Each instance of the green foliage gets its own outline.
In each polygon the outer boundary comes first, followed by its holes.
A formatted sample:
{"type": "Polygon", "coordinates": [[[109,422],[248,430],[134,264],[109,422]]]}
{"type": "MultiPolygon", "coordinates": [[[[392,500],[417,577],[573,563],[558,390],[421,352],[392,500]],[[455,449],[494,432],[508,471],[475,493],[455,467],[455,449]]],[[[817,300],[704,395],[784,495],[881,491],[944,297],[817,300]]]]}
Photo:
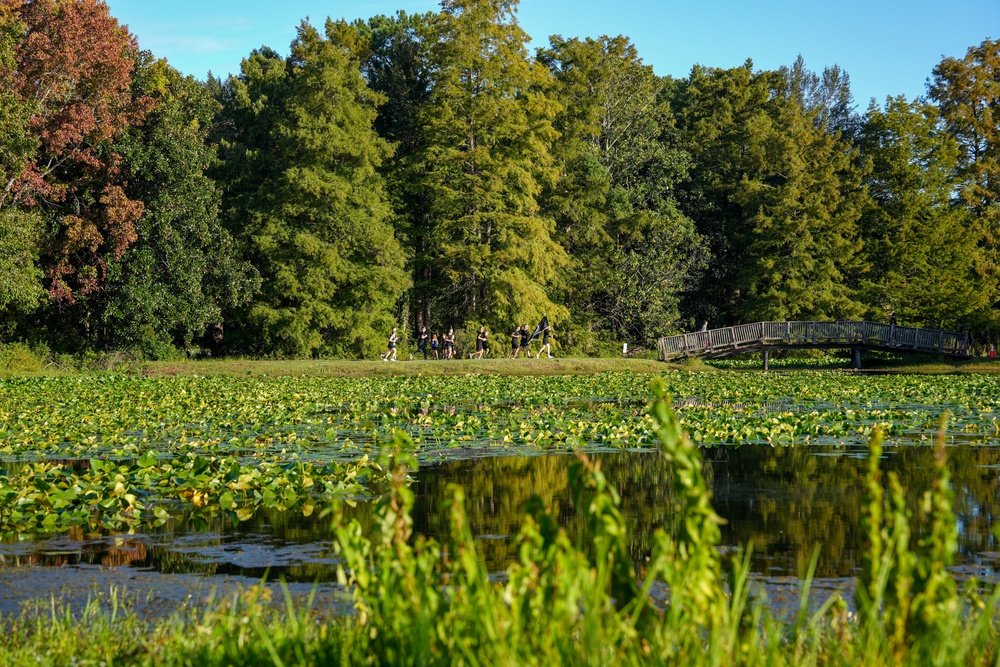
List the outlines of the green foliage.
{"type": "Polygon", "coordinates": [[[261,297],[240,313],[240,328],[232,342],[249,352],[297,356],[316,353],[369,358],[380,352],[382,338],[394,323],[393,305],[406,286],[401,249],[388,223],[390,212],[377,168],[392,151],[371,129],[381,97],[367,88],[352,54],[304,22],[287,61],[264,49],[244,61],[241,75],[227,82],[219,131],[223,161],[218,175],[224,188],[223,206],[228,227],[237,236],[263,279],[261,297]]]}
{"type": "Polygon", "coordinates": [[[910,545],[912,517],[905,503],[905,493],[894,473],[889,474],[889,498],[884,497],[879,463],[882,453],[882,435],[877,433],[870,442],[867,488],[863,519],[867,541],[856,597],[862,634],[869,648],[896,663],[901,663],[909,652],[921,664],[931,664],[941,659],[941,647],[956,630],[965,601],[958,595],[953,575],[947,570],[957,549],[957,534],[945,449],[944,432],[947,416],[941,419],[941,431],[935,449],[933,477],[930,488],[923,495],[919,504],[919,515],[928,525],[914,548],[910,545]]]}
{"type": "Polygon", "coordinates": [[[245,305],[260,284],[255,269],[238,258],[233,240],[218,220],[219,194],[205,174],[215,155],[205,140],[219,106],[200,83],[181,75],[163,61],[154,61],[148,53],[142,55],[133,78],[134,95],[150,97],[158,102],[142,126],[128,129],[113,147],[121,156],[129,185],[127,193],[145,204],[144,215],[135,225],[139,240],[118,260],[109,263],[105,286],[86,304],[93,315],[97,346],[107,349],[140,348],[146,358],[168,358],[173,343],[186,347],[205,334],[208,326],[223,322],[223,311],[245,305]]]}
{"type": "Polygon", "coordinates": [[[12,343],[0,346],[0,373],[7,375],[21,375],[39,372],[45,365],[50,352],[43,346],[30,346],[24,343],[12,343]]]}
{"type": "MultiPolygon", "coordinates": [[[[775,618],[761,599],[750,601],[747,559],[735,558],[727,586],[723,581],[725,559],[719,551],[721,521],[713,508],[701,452],[684,433],[664,397],[669,385],[657,383],[647,428],[664,454],[666,481],[677,498],[675,540],[658,528],[654,540],[656,548],[641,573],[635,568],[619,506],[620,497],[597,466],[581,455],[566,479],[588,528],[577,545],[541,499],[534,500],[518,529],[516,558],[507,565],[505,580],[492,579],[473,536],[462,488],[452,487],[445,543],[414,533],[412,480],[417,443],[399,432],[376,469],[391,471],[388,490],[377,503],[374,524],[368,528],[339,507],[334,509],[335,550],[340,558],[338,580],[350,590],[354,613],[329,617],[324,610],[295,605],[287,592],[284,609],[269,605],[270,588],[262,587],[226,598],[208,608],[185,607],[171,617],[142,620],[116,592],[96,597],[81,611],[49,605],[31,614],[0,618],[0,663],[60,665],[71,661],[145,665],[370,664],[526,664],[855,665],[994,664],[999,588],[982,600],[975,582],[961,596],[947,567],[954,552],[956,527],[942,437],[936,447],[931,486],[919,504],[928,528],[912,548],[909,515],[901,488],[891,475],[887,500],[880,476],[881,437],[871,440],[864,529],[868,536],[858,590],[856,620],[836,596],[810,614],[809,581],[802,586],[800,611],[795,619],[775,618]],[[652,604],[654,586],[667,593],[652,604]]],[[[85,477],[97,486],[114,487],[105,503],[145,502],[128,487],[133,478],[173,464],[147,450],[126,464],[93,458],[85,477]]],[[[209,458],[178,456],[170,477],[181,479],[180,495],[224,478],[209,458]]],[[[53,505],[69,506],[69,490],[43,474],[35,478],[53,505]]],[[[232,488],[211,501],[225,512],[238,505],[232,488]]],[[[289,467],[288,488],[301,489],[303,466],[289,467]]],[[[258,479],[282,485],[282,473],[270,469],[258,479]]],[[[12,512],[28,503],[3,502],[4,511],[12,512]]],[[[25,467],[41,471],[46,464],[34,463],[25,467]]],[[[271,398],[258,392],[253,401],[271,398]]]]}
{"type": "Polygon", "coordinates": [[[963,59],[946,57],[933,69],[933,77],[929,84],[930,97],[938,104],[941,116],[960,149],[959,166],[957,174],[960,187],[959,194],[964,204],[975,214],[987,231],[993,248],[995,248],[1000,227],[1000,127],[997,117],[997,106],[1000,101],[997,78],[1000,67],[1000,39],[985,41],[969,48],[963,59]]]}
{"type": "Polygon", "coordinates": [[[435,293],[439,320],[460,323],[468,319],[482,321],[498,332],[514,321],[538,321],[545,312],[556,322],[566,320],[567,309],[551,301],[548,290],[567,261],[564,249],[552,239],[553,221],[540,211],[538,200],[543,184],[553,177],[550,149],[557,136],[551,124],[559,105],[545,95],[546,69],[529,60],[526,50],[527,37],[515,19],[516,0],[448,1],[436,22],[429,52],[434,75],[427,104],[421,108],[426,147],[422,155],[422,187],[428,192],[431,223],[428,235],[429,257],[445,287],[435,293]]]}
{"type": "Polygon", "coordinates": [[[573,316],[569,334],[572,344],[594,330],[647,346],[679,317],[680,295],[693,287],[694,280],[705,265],[706,247],[690,221],[676,209],[672,190],[685,175],[690,157],[674,147],[669,106],[659,99],[665,85],[639,57],[635,47],[625,37],[578,40],[554,36],[548,49],[539,50],[538,59],[548,67],[554,79],[551,95],[563,105],[553,124],[562,136],[552,149],[559,168],[558,178],[544,193],[543,206],[556,219],[556,238],[569,254],[572,261],[559,282],[562,297],[573,316]]]}
{"type": "Polygon", "coordinates": [[[695,66],[686,78],[658,77],[627,37],[567,38],[556,34],[531,57],[514,0],[444,0],[440,11],[325,22],[323,32],[304,21],[287,58],[264,46],[245,58],[239,76],[198,84],[141,49],[101,0],[40,0],[0,6],[0,276],[3,337],[42,341],[57,351],[172,358],[178,349],[274,357],[375,358],[390,328],[444,330],[484,323],[496,331],[549,314],[561,349],[601,355],[623,343],[644,348],[682,322],[850,318],[864,313],[938,326],[961,323],[996,332],[998,319],[989,307],[1000,298],[1000,205],[996,83],[1000,40],[985,40],[961,58],[946,57],[932,70],[928,103],[892,98],[862,118],[855,112],[848,73],[836,65],[812,73],[801,59],[772,71],[695,66]]]}
{"type": "Polygon", "coordinates": [[[38,264],[38,245],[41,235],[41,219],[37,214],[9,208],[0,210],[0,275],[4,276],[0,284],[0,310],[9,309],[32,312],[40,303],[44,294],[42,287],[43,274],[38,264]]]}
{"type": "MultiPolygon", "coordinates": [[[[678,420],[667,405],[665,387],[662,383],[654,386],[655,399],[651,412],[662,451],[671,464],[673,486],[681,505],[683,520],[675,543],[664,532],[657,536],[664,558],[664,578],[671,590],[671,601],[668,613],[672,623],[700,628],[709,638],[712,646],[719,646],[730,621],[730,604],[721,587],[722,563],[717,547],[721,539],[720,526],[723,522],[711,506],[711,494],[702,473],[702,462],[700,452],[682,431],[678,420]]],[[[679,646],[680,653],[696,650],[701,638],[699,633],[687,639],[688,644],[679,646]]],[[[740,600],[739,592],[733,590],[733,607],[746,601],[740,600]]]]}
{"type": "Polygon", "coordinates": [[[884,110],[874,105],[869,108],[860,130],[858,147],[872,165],[866,180],[870,198],[861,220],[866,268],[860,291],[876,318],[886,321],[893,312],[904,322],[938,327],[951,326],[977,317],[990,307],[995,288],[983,272],[989,256],[983,251],[983,229],[967,210],[953,205],[959,150],[955,138],[946,132],[936,108],[924,102],[909,103],[903,98],[888,98],[884,110]]]}
{"type": "Polygon", "coordinates": [[[850,146],[818,125],[815,111],[806,111],[788,90],[786,77],[779,72],[754,71],[749,61],[744,66],[727,70],[698,67],[672,93],[682,147],[693,156],[692,177],[681,193],[682,210],[695,220],[698,230],[709,238],[713,261],[699,296],[698,310],[724,322],[821,318],[847,318],[859,310],[850,282],[857,269],[858,238],[857,225],[861,202],[861,171],[854,163],[850,146]]]}
{"type": "Polygon", "coordinates": [[[236,523],[250,519],[259,508],[278,508],[310,516],[318,504],[339,496],[354,495],[366,490],[366,481],[376,486],[379,468],[366,458],[347,464],[333,462],[325,466],[289,461],[284,457],[258,454],[250,464],[231,456],[201,456],[193,451],[179,452],[162,462],[154,450],[147,450],[132,462],[91,458],[83,467],[46,462],[11,465],[0,478],[0,534],[4,536],[62,532],[81,526],[90,532],[134,530],[138,527],[160,526],[187,509],[195,525],[205,525],[209,518],[222,514],[236,523]]]}

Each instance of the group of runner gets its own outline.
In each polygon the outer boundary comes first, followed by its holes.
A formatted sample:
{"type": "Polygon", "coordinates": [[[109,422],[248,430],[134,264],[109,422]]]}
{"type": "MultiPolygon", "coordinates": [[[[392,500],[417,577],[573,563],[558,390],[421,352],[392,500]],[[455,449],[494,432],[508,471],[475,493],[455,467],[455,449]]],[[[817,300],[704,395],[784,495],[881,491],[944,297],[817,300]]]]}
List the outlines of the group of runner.
{"type": "MultiPolygon", "coordinates": [[[[420,330],[417,336],[417,352],[423,354],[424,360],[428,360],[431,356],[435,359],[454,359],[456,345],[455,329],[449,329],[448,333],[439,339],[438,334],[429,334],[425,325],[420,330]],[[427,352],[430,345],[430,354],[427,352]]],[[[533,334],[526,323],[520,327],[516,326],[511,335],[511,351],[508,358],[517,358],[522,355],[530,359],[530,342],[536,337],[541,337],[542,345],[535,357],[540,358],[543,352],[547,353],[548,358],[552,358],[550,342],[550,328],[545,319],[543,330],[533,334]]],[[[476,340],[476,352],[469,352],[469,358],[482,359],[489,355],[489,334],[484,325],[479,330],[476,340]]],[[[387,351],[380,356],[383,361],[397,361],[398,328],[394,326],[388,340],[387,351]]]]}
{"type": "MultiPolygon", "coordinates": [[[[531,357],[529,346],[531,341],[540,336],[543,344],[538,351],[535,358],[540,358],[543,352],[547,353],[548,358],[552,358],[550,340],[551,332],[546,319],[545,325],[540,332],[532,333],[527,324],[520,327],[516,325],[511,335],[511,350],[508,358],[517,358],[523,354],[526,359],[531,357]]],[[[485,327],[480,327],[476,341],[476,353],[470,353],[470,358],[482,359],[488,356],[490,351],[488,338],[489,334],[485,327]]]]}
{"type": "MultiPolygon", "coordinates": [[[[437,334],[429,334],[426,327],[422,327],[417,337],[417,347],[418,353],[422,353],[425,360],[429,359],[428,344],[434,359],[453,359],[455,348],[455,333],[453,329],[449,329],[448,333],[439,338],[437,334]]],[[[388,340],[387,351],[380,356],[383,361],[397,361],[397,347],[399,340],[397,326],[393,328],[388,340]]]]}

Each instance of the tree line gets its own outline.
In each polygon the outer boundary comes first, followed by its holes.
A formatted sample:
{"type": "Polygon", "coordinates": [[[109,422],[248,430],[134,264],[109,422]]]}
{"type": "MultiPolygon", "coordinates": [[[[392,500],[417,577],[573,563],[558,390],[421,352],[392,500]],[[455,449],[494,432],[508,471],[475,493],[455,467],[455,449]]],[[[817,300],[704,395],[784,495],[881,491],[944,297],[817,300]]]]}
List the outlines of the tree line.
{"type": "Polygon", "coordinates": [[[532,53],[516,18],[517,0],[443,0],[440,12],[300,25],[287,57],[265,46],[246,56],[237,75],[198,81],[144,50],[100,0],[3,0],[0,14],[0,340],[40,341],[61,351],[134,349],[154,358],[181,348],[264,356],[375,357],[389,330],[506,329],[548,315],[562,348],[593,355],[625,340],[636,346],[704,320],[720,325],[761,320],[866,318],[935,327],[970,326],[993,337],[999,331],[992,306],[1000,297],[1000,41],[986,41],[959,57],[946,57],[931,71],[925,97],[894,96],[859,111],[847,74],[836,65],[814,73],[800,59],[778,70],[694,66],[687,78],[658,77],[626,37],[567,38],[557,35],[532,53]]]}

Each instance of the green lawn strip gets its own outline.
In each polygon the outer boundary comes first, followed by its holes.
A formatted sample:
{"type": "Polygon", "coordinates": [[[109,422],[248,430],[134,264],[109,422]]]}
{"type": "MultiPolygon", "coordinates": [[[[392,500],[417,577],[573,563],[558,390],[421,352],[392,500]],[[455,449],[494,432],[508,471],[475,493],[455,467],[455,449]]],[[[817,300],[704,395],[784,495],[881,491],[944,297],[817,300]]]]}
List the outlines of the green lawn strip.
{"type": "Polygon", "coordinates": [[[142,373],[149,375],[259,376],[281,377],[286,376],[333,377],[361,378],[366,377],[448,376],[473,374],[490,375],[531,376],[591,374],[608,372],[658,373],[667,370],[689,367],[683,364],[664,364],[652,359],[571,358],[540,359],[529,359],[441,360],[409,360],[393,362],[332,360],[246,360],[230,359],[169,362],[146,362],[142,367],[142,373]]]}

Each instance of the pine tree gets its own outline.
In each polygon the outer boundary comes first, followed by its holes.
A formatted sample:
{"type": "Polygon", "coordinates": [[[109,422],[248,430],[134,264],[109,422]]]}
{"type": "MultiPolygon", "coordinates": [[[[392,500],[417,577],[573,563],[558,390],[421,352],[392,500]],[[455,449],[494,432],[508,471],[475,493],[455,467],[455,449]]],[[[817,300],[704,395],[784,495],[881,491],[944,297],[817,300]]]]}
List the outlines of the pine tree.
{"type": "Polygon", "coordinates": [[[436,264],[430,253],[429,235],[431,226],[430,199],[423,183],[427,166],[423,160],[426,142],[422,118],[430,96],[431,74],[429,44],[436,15],[431,13],[410,15],[400,11],[394,17],[376,16],[365,22],[334,22],[329,29],[336,39],[359,55],[362,72],[370,88],[385,97],[374,124],[378,135],[396,146],[393,158],[384,162],[380,170],[385,180],[395,215],[394,224],[397,236],[407,251],[407,269],[413,280],[412,299],[407,299],[416,330],[432,324],[432,301],[439,278],[436,264]]]}
{"type": "Polygon", "coordinates": [[[435,296],[441,318],[457,322],[466,320],[503,328],[513,321],[538,319],[545,311],[555,320],[564,320],[566,309],[552,302],[548,293],[567,259],[564,250],[552,239],[553,221],[541,215],[537,199],[545,182],[553,177],[550,147],[556,136],[551,124],[558,106],[543,93],[549,77],[544,67],[529,60],[525,46],[528,38],[515,20],[516,0],[445,0],[430,49],[434,75],[429,100],[422,114],[426,143],[423,184],[430,201],[429,255],[436,266],[439,278],[435,296]]]}
{"type": "Polygon", "coordinates": [[[352,357],[374,356],[395,320],[393,309],[398,296],[408,287],[403,269],[403,254],[389,223],[391,212],[377,168],[391,153],[390,147],[372,128],[381,98],[366,87],[356,56],[305,22],[300,28],[287,62],[271,50],[258,51],[243,63],[242,74],[228,82],[220,129],[223,164],[218,173],[225,189],[224,210],[229,227],[239,238],[263,279],[260,298],[238,315],[238,329],[230,340],[246,351],[298,356],[318,353],[352,357]]]}
{"type": "Polygon", "coordinates": [[[993,289],[984,284],[977,269],[984,260],[981,227],[974,224],[970,212],[953,202],[960,151],[956,140],[948,134],[935,107],[922,101],[908,102],[904,97],[888,98],[884,110],[873,104],[864,119],[858,143],[863,155],[873,163],[866,181],[871,198],[861,219],[867,269],[861,290],[874,318],[885,320],[894,312],[902,321],[932,327],[955,326],[988,309],[993,289]]]}
{"type": "Polygon", "coordinates": [[[851,146],[836,134],[828,135],[814,117],[788,91],[786,76],[780,72],[754,71],[749,60],[743,67],[725,70],[694,67],[689,79],[676,88],[674,102],[683,145],[693,158],[692,177],[681,191],[682,210],[696,221],[699,231],[709,238],[713,258],[710,273],[692,307],[713,320],[736,323],[763,319],[818,318],[848,318],[861,312],[850,283],[857,270],[858,237],[857,221],[863,196],[860,186],[861,173],[851,146]]]}
{"type": "Polygon", "coordinates": [[[933,78],[929,85],[930,96],[939,105],[941,116],[960,149],[958,165],[960,193],[965,204],[984,224],[994,247],[1000,244],[1000,39],[987,41],[969,49],[964,59],[946,58],[933,69],[933,78]]]}
{"type": "Polygon", "coordinates": [[[680,294],[689,287],[705,259],[704,245],[691,224],[676,208],[672,190],[684,176],[690,158],[674,147],[669,107],[660,97],[665,83],[639,58],[636,48],[625,37],[567,40],[555,35],[550,41],[550,48],[539,51],[539,60],[548,66],[554,77],[553,94],[563,106],[554,125],[561,134],[552,151],[560,168],[558,181],[545,192],[544,205],[557,222],[555,238],[564,246],[573,261],[560,284],[564,300],[573,313],[574,339],[585,350],[593,333],[648,345],[679,317],[680,294]]]}

